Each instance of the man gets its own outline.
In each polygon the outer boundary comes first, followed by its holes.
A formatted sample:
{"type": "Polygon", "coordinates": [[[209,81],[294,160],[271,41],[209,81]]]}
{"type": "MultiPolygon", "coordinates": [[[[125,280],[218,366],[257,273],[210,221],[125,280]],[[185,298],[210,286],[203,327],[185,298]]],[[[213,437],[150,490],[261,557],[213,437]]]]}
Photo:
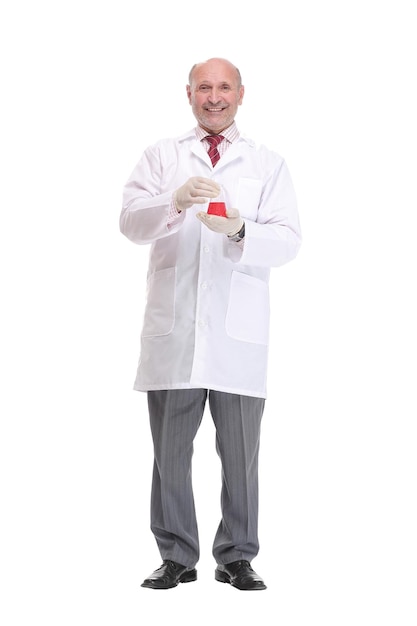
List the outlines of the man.
{"type": "Polygon", "coordinates": [[[193,444],[207,399],[216,430],[216,446],[222,465],[222,517],[214,540],[213,553],[216,562],[215,579],[243,590],[261,590],[267,587],[250,565],[258,550],[258,458],[260,429],[266,394],[269,312],[268,282],[270,269],[295,259],[301,240],[295,196],[286,163],[279,155],[240,135],[234,120],[245,93],[238,69],[226,59],[216,58],[192,66],[186,93],[198,126],[179,138],[161,140],[146,150],[125,186],[120,231],[136,244],[151,244],[146,307],[141,339],[141,355],[134,389],[147,392],[154,449],[154,465],[151,500],[151,526],[164,564],[143,581],[142,587],[165,589],[196,580],[199,545],[191,478],[193,444]],[[209,215],[203,206],[223,190],[228,216],[209,215]]]}

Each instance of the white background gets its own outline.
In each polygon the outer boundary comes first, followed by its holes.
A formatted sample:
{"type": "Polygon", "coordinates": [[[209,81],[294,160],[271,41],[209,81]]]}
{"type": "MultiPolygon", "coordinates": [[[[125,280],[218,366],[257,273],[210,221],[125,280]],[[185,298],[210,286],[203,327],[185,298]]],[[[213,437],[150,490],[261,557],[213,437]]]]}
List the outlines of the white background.
{"type": "Polygon", "coordinates": [[[416,625],[416,594],[416,314],[416,25],[412,1],[321,0],[176,2],[4,1],[0,14],[1,78],[1,453],[0,614],[2,625],[115,625],[237,622],[291,625],[416,625]],[[139,588],[143,578],[161,563],[148,523],[152,455],[145,396],[132,390],[138,356],[148,249],[132,245],[117,229],[123,186],[145,147],[163,136],[176,136],[195,125],[184,91],[191,65],[212,56],[226,56],[240,68],[247,93],[237,118],[240,130],[285,156],[297,191],[304,242],[297,260],[272,273],[273,317],[268,401],[264,420],[261,457],[260,553],[253,565],[269,586],[265,593],[248,594],[215,582],[211,544],[219,519],[220,468],[214,449],[214,427],[207,413],[195,444],[194,482],[202,545],[198,582],[161,593],[139,588]]]}

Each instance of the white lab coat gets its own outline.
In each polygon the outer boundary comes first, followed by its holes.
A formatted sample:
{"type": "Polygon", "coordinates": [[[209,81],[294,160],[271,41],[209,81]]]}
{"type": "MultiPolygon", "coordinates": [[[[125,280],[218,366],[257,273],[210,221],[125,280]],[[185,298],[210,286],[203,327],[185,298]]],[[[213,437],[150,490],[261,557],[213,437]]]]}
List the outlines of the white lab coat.
{"type": "Polygon", "coordinates": [[[270,270],[295,258],[301,242],[300,227],[293,185],[285,162],[279,155],[243,137],[231,145],[214,168],[203,146],[193,130],[179,138],[162,140],[146,150],[125,186],[120,221],[120,231],[136,244],[151,244],[147,283],[147,297],[141,339],[141,352],[134,388],[141,391],[164,389],[204,388],[257,397],[266,397],[269,322],[270,310],[268,285],[270,270]],[[228,207],[238,208],[247,225],[244,246],[229,241],[225,235],[212,232],[196,218],[196,213],[208,205],[195,205],[182,213],[174,223],[167,226],[173,192],[192,176],[202,176],[213,179],[223,187],[228,207]]]}

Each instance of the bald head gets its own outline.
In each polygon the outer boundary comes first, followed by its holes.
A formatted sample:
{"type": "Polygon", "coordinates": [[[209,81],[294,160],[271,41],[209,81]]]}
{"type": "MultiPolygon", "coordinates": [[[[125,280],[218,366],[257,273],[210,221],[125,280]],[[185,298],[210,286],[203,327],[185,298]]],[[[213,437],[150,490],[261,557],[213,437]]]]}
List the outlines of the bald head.
{"type": "Polygon", "coordinates": [[[205,68],[209,71],[211,67],[217,69],[222,67],[231,71],[235,73],[237,87],[240,88],[242,84],[241,74],[238,68],[226,59],[222,58],[212,58],[205,61],[194,64],[189,73],[189,84],[192,84],[195,72],[197,70],[205,68]]]}

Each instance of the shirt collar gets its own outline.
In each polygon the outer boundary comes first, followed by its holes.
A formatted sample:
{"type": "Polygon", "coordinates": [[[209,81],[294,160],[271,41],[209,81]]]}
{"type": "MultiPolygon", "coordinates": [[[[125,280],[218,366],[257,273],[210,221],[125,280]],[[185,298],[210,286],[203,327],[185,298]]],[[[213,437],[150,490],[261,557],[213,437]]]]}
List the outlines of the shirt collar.
{"type": "MultiPolygon", "coordinates": [[[[235,122],[233,121],[231,125],[227,128],[222,131],[221,135],[230,143],[236,142],[240,135],[235,122]]],[[[195,130],[197,139],[201,141],[206,137],[213,133],[208,133],[198,125],[195,130]]]]}

